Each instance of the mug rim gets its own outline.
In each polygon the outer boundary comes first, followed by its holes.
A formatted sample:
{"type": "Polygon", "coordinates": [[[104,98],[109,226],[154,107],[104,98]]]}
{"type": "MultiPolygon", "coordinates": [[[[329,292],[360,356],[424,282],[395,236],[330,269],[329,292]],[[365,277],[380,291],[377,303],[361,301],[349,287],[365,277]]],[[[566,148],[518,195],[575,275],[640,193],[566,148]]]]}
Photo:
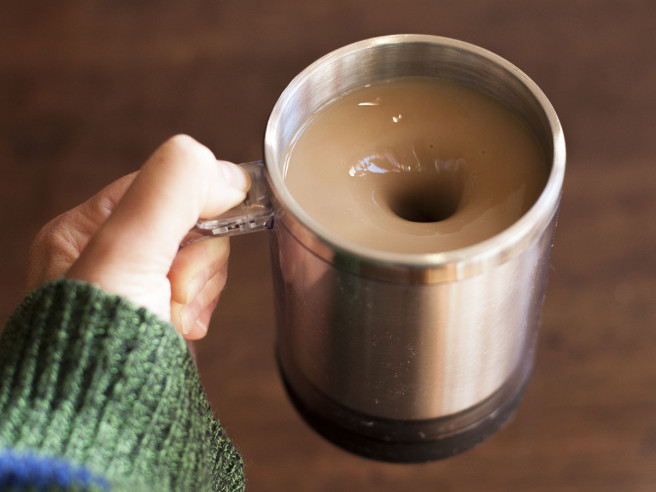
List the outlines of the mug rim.
{"type": "Polygon", "coordinates": [[[283,208],[283,213],[277,222],[282,221],[297,240],[315,254],[337,267],[368,277],[388,281],[407,281],[419,283],[432,283],[458,280],[482,273],[516,256],[529,247],[554,222],[562,191],[566,157],[564,134],[555,110],[543,92],[531,78],[503,57],[471,43],[441,36],[418,34],[396,34],[365,39],[339,48],[319,58],[295,76],[282,93],[274,106],[267,123],[264,140],[264,160],[275,199],[283,208]],[[538,198],[528,211],[503,231],[472,245],[436,253],[401,253],[368,248],[333,233],[303,210],[285,186],[280,165],[275,156],[274,141],[284,109],[290,102],[295,91],[322,67],[350,54],[384,45],[410,43],[437,45],[463,51],[483,58],[509,73],[534,97],[547,120],[551,135],[552,154],[550,163],[551,167],[546,183],[538,198]],[[311,233],[313,246],[319,241],[325,248],[310,247],[293,232],[299,227],[311,233]]]}

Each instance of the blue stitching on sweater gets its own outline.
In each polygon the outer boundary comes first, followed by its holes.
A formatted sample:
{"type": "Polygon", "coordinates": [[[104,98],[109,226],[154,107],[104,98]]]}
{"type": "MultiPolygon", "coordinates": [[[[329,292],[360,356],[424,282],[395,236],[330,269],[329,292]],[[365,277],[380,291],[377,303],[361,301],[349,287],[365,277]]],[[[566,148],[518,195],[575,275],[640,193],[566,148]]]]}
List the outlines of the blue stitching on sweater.
{"type": "Polygon", "coordinates": [[[63,489],[77,487],[83,490],[93,487],[108,491],[110,490],[110,483],[104,476],[96,475],[87,468],[83,466],[73,464],[61,458],[42,456],[26,451],[19,451],[12,449],[0,450],[0,490],[11,489],[21,490],[30,487],[39,491],[47,491],[49,487],[56,486],[63,489]]]}

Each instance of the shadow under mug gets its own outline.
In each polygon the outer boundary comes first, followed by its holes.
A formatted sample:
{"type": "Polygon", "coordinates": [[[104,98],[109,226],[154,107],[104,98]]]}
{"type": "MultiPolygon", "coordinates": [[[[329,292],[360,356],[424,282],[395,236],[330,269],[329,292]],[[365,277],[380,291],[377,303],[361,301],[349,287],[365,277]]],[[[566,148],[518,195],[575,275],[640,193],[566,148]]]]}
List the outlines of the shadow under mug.
{"type": "Polygon", "coordinates": [[[270,115],[264,138],[264,162],[244,164],[254,183],[245,202],[222,217],[198,222],[196,232],[207,236],[236,234],[273,228],[271,236],[277,327],[277,355],[280,371],[290,398],[306,421],[326,438],[344,448],[370,458],[398,462],[419,462],[448,457],[470,448],[497,431],[513,414],[529,380],[565,166],[565,143],[559,120],[545,95],[523,72],[502,58],[486,50],[460,41],[427,35],[393,35],[361,41],[339,49],[319,59],[296,76],[281,95],[270,115]],[[351,243],[333,234],[299,207],[283,181],[281,165],[284,151],[307,119],[336,97],[369,83],[411,75],[454,81],[493,97],[514,111],[536,135],[549,168],[547,183],[531,209],[503,232],[472,246],[436,254],[402,254],[369,249],[351,243]]]}

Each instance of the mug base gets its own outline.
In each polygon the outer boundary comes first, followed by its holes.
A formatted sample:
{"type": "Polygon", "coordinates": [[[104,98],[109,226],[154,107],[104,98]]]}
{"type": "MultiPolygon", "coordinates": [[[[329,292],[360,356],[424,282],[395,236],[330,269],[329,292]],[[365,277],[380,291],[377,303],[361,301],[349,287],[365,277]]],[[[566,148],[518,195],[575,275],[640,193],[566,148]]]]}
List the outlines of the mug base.
{"type": "Polygon", "coordinates": [[[337,446],[360,456],[380,461],[399,463],[420,463],[449,458],[472,448],[486,440],[511,420],[524,394],[533,364],[526,364],[518,369],[506,383],[492,395],[474,406],[455,414],[432,419],[414,420],[398,420],[377,418],[354,411],[325,396],[299,374],[289,377],[278,359],[281,377],[288,396],[301,417],[319,434],[337,446]]]}

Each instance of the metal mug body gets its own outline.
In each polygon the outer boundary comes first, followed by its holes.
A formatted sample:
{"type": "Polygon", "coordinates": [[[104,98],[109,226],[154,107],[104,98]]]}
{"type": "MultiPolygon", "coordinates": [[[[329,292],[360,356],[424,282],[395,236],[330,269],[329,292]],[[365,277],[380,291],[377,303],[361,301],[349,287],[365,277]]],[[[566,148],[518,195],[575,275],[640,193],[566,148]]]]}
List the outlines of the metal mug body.
{"type": "Polygon", "coordinates": [[[525,74],[499,56],[464,42],[434,36],[396,35],[362,41],[330,53],[307,68],[291,82],[274,107],[265,134],[264,158],[274,199],[276,218],[272,243],[277,316],[277,353],[282,376],[292,400],[309,423],[330,440],[361,455],[390,461],[413,462],[447,457],[469,448],[496,431],[516,409],[530,374],[565,164],[564,138],[556,114],[543,93],[525,74]],[[536,133],[550,169],[546,186],[536,203],[521,219],[500,234],[473,246],[437,254],[405,254],[368,250],[336,237],[302,211],[285,187],[280,163],[288,144],[310,116],[340,95],[373,82],[408,76],[435,77],[459,82],[493,97],[509,107],[536,133]]]}

